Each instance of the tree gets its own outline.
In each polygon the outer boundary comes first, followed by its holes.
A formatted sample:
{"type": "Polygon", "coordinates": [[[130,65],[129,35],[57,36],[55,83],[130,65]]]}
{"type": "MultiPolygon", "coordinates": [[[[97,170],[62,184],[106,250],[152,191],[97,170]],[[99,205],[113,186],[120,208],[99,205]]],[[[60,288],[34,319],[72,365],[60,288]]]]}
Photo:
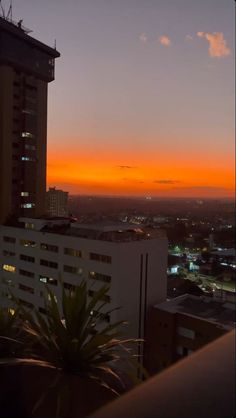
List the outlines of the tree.
{"type": "MultiPolygon", "coordinates": [[[[35,366],[48,369],[49,380],[44,384],[45,389],[37,399],[33,409],[37,416],[50,416],[50,409],[53,402],[57,411],[55,415],[59,417],[67,417],[71,416],[82,417],[107,401],[112,399],[124,390],[126,381],[130,383],[131,375],[137,383],[138,381],[136,354],[131,348],[133,344],[140,343],[140,340],[128,339],[122,339],[119,328],[124,324],[124,320],[111,325],[103,321],[112,313],[106,309],[108,286],[104,286],[89,297],[87,283],[85,281],[67,292],[61,284],[62,297],[61,304],[57,302],[54,294],[46,285],[45,300],[45,315],[36,310],[28,311],[19,304],[20,315],[24,322],[22,326],[25,334],[30,341],[29,345],[31,354],[30,358],[8,359],[5,364],[35,366]],[[117,366],[123,363],[122,372],[117,366]],[[84,394],[79,398],[77,396],[82,393],[84,394]],[[123,373],[126,368],[128,373],[123,373]]],[[[26,381],[27,393],[31,393],[30,398],[34,399],[33,387],[37,383],[33,373],[30,380],[26,381]]]]}

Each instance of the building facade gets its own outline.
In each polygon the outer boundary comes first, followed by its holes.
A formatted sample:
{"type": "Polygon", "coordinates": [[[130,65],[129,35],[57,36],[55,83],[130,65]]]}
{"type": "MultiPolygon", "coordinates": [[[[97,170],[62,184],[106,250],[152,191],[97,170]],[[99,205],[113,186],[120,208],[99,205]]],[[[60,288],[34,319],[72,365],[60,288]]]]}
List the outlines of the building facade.
{"type": "Polygon", "coordinates": [[[236,319],[235,316],[235,304],[222,301],[217,301],[208,297],[185,294],[165,302],[156,305],[150,308],[148,314],[145,354],[145,366],[150,374],[154,374],[164,369],[179,360],[189,355],[234,328],[236,319]]]}
{"type": "Polygon", "coordinates": [[[46,194],[47,214],[52,217],[64,217],[68,216],[68,192],[62,191],[64,190],[56,189],[54,186],[53,188],[49,188],[49,189],[46,194]]]}
{"type": "Polygon", "coordinates": [[[23,216],[40,216],[45,214],[46,170],[47,113],[47,89],[48,83],[54,80],[54,61],[60,54],[54,49],[49,47],[28,35],[27,30],[23,29],[21,24],[17,25],[0,17],[0,144],[0,194],[1,198],[0,213],[0,223],[4,223],[10,215],[23,216]]]}
{"type": "Polygon", "coordinates": [[[87,280],[89,292],[95,292],[105,284],[110,286],[107,299],[109,309],[115,309],[110,315],[109,321],[123,320],[128,321],[127,332],[129,336],[143,338],[145,333],[147,309],[155,303],[164,301],[166,296],[167,239],[164,232],[155,230],[151,233],[143,229],[128,225],[113,225],[105,224],[95,225],[71,224],[66,220],[54,220],[30,219],[22,218],[19,227],[0,226],[1,258],[1,296],[0,305],[11,305],[10,292],[14,293],[22,303],[29,307],[35,307],[44,313],[44,300],[45,282],[54,292],[59,302],[61,295],[60,279],[66,289],[71,289],[83,280],[87,280]]]}

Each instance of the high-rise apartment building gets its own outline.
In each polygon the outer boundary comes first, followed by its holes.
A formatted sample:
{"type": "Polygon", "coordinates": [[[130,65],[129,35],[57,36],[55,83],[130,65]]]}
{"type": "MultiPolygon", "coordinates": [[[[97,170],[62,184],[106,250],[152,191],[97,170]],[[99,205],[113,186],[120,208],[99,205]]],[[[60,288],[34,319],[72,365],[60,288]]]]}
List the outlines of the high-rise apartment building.
{"type": "Polygon", "coordinates": [[[167,238],[164,231],[144,228],[136,225],[103,223],[97,224],[87,224],[72,223],[65,219],[38,219],[20,218],[19,227],[0,225],[0,245],[1,249],[0,258],[1,267],[0,274],[0,305],[11,305],[11,292],[28,307],[34,307],[44,313],[44,292],[45,282],[54,292],[59,302],[61,298],[61,292],[60,281],[63,280],[65,289],[72,289],[83,280],[87,281],[89,292],[96,292],[105,284],[110,287],[106,300],[109,308],[112,312],[106,320],[114,322],[125,319],[130,324],[126,327],[126,331],[129,336],[143,338],[146,332],[147,309],[154,304],[166,301],[167,261],[167,238]]]}
{"type": "Polygon", "coordinates": [[[15,24],[0,17],[0,195],[1,199],[0,212],[0,223],[4,223],[8,216],[12,215],[25,216],[42,216],[45,212],[46,176],[46,150],[47,128],[47,89],[48,83],[54,80],[54,60],[61,55],[54,49],[31,37],[21,24],[15,24]]]}
{"type": "Polygon", "coordinates": [[[47,214],[52,217],[64,217],[68,216],[68,192],[62,191],[64,190],[56,189],[54,186],[53,188],[49,188],[49,189],[46,194],[47,214]]]}

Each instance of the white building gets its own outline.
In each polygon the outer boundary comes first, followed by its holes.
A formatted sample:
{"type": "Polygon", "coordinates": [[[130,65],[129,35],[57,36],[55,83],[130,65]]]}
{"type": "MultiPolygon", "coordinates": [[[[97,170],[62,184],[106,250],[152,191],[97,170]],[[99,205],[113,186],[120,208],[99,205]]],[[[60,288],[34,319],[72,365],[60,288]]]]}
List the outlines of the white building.
{"type": "Polygon", "coordinates": [[[97,291],[104,283],[110,285],[108,301],[110,305],[108,309],[121,308],[111,313],[111,318],[106,319],[113,322],[122,319],[129,322],[128,335],[134,337],[143,337],[145,332],[145,320],[148,307],[166,300],[167,240],[165,232],[158,230],[150,230],[127,224],[109,225],[111,224],[89,225],[75,223],[70,224],[68,220],[49,220],[21,218],[18,227],[0,225],[1,260],[0,305],[12,303],[8,298],[10,289],[26,306],[35,307],[43,312],[44,306],[44,283],[48,284],[60,301],[59,280],[63,279],[64,286],[68,289],[77,284],[83,279],[87,279],[92,291],[97,291]]]}

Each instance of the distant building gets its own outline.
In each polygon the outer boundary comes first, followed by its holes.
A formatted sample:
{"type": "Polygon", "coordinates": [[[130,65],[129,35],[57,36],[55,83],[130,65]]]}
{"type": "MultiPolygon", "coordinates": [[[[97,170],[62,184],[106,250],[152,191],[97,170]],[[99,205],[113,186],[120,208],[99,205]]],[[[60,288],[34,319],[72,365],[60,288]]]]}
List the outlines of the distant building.
{"type": "Polygon", "coordinates": [[[46,194],[47,212],[48,215],[52,217],[67,217],[68,215],[68,192],[62,191],[64,190],[56,189],[54,186],[53,188],[49,188],[49,189],[46,194]]]}
{"type": "Polygon", "coordinates": [[[98,291],[104,284],[111,286],[107,297],[108,310],[113,310],[106,320],[111,321],[125,320],[129,322],[126,331],[129,336],[143,338],[145,334],[147,313],[148,308],[155,304],[166,300],[167,238],[164,231],[158,230],[149,230],[132,225],[122,223],[118,224],[103,223],[97,224],[88,224],[70,223],[68,219],[37,219],[21,218],[18,227],[8,226],[0,226],[0,244],[1,248],[0,261],[1,265],[0,306],[11,305],[9,289],[20,299],[21,303],[29,307],[34,307],[45,313],[43,296],[45,283],[54,291],[60,304],[61,296],[59,281],[63,279],[65,289],[72,289],[84,279],[88,282],[89,293],[98,291]]]}
{"type": "Polygon", "coordinates": [[[54,80],[54,60],[61,55],[56,50],[29,36],[28,31],[19,24],[18,26],[4,18],[0,18],[0,196],[1,200],[0,207],[0,223],[4,223],[9,215],[24,216],[40,216],[45,214],[46,170],[47,109],[47,91],[48,83],[54,80]]]}
{"type": "Polygon", "coordinates": [[[150,374],[154,374],[169,366],[180,359],[188,355],[232,329],[235,327],[235,304],[228,302],[216,301],[211,298],[205,297],[201,297],[185,294],[169,301],[164,302],[151,307],[148,314],[147,327],[145,357],[145,366],[150,374]]]}

